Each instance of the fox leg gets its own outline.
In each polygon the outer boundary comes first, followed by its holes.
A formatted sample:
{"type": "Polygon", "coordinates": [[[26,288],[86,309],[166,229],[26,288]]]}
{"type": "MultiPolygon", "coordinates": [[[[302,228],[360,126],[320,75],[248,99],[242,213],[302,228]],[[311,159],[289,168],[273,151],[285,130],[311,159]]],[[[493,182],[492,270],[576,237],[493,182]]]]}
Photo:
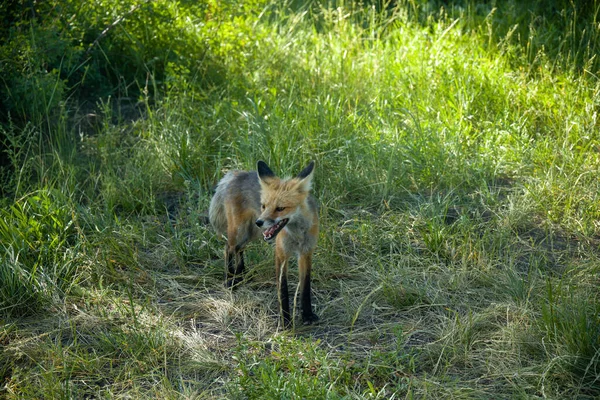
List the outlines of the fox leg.
{"type": "Polygon", "coordinates": [[[229,288],[238,284],[242,281],[244,272],[244,268],[243,251],[236,251],[235,246],[233,247],[228,245],[226,249],[225,259],[226,263],[225,277],[226,281],[225,286],[229,288]]]}
{"type": "Polygon", "coordinates": [[[226,281],[225,286],[229,288],[238,285],[243,279],[245,267],[243,255],[243,251],[231,251],[228,246],[226,253],[226,268],[225,275],[226,281]]]}
{"type": "Polygon", "coordinates": [[[227,231],[227,243],[225,259],[226,259],[226,281],[225,286],[230,287],[235,286],[243,280],[245,265],[243,255],[243,250],[246,245],[251,239],[254,220],[254,216],[251,210],[241,212],[237,209],[228,209],[227,220],[228,224],[227,231]]]}
{"type": "Polygon", "coordinates": [[[225,276],[226,280],[225,287],[233,287],[240,283],[243,279],[244,271],[245,267],[243,255],[243,247],[247,241],[245,240],[241,242],[236,241],[237,237],[233,235],[228,235],[228,243],[226,249],[226,256],[225,254],[226,265],[225,276]]]}
{"type": "Polygon", "coordinates": [[[233,284],[234,275],[235,269],[235,253],[230,251],[230,246],[226,245],[225,254],[225,286],[230,288],[233,284]]]}
{"type": "Polygon", "coordinates": [[[277,283],[279,306],[280,304],[280,315],[285,329],[289,328],[291,324],[287,278],[287,262],[289,257],[285,254],[276,246],[275,263],[275,268],[277,283]]]}
{"type": "Polygon", "coordinates": [[[298,260],[300,288],[301,296],[302,314],[303,324],[310,324],[318,320],[318,316],[313,313],[311,302],[311,276],[310,278],[312,263],[312,253],[305,253],[300,255],[298,260]]]}

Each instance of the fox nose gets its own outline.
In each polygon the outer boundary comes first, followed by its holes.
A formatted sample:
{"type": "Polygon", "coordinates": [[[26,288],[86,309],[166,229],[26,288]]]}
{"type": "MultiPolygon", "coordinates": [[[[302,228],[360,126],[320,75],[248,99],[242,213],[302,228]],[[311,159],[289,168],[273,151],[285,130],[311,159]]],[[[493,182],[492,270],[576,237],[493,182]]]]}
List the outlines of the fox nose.
{"type": "Polygon", "coordinates": [[[255,223],[258,227],[262,227],[264,223],[264,221],[260,219],[257,219],[255,222],[255,223]]]}

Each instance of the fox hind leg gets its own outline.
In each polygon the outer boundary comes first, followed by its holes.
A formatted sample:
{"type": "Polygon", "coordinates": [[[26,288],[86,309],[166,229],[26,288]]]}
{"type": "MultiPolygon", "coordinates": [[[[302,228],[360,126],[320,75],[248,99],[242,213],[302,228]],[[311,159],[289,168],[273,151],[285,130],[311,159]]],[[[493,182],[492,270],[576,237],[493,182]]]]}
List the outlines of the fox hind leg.
{"type": "Polygon", "coordinates": [[[243,279],[244,271],[245,267],[243,255],[243,251],[236,251],[234,247],[233,252],[231,246],[227,246],[225,258],[226,259],[225,282],[225,286],[228,288],[234,287],[240,283],[243,279]]]}
{"type": "Polygon", "coordinates": [[[227,247],[225,253],[225,263],[226,267],[225,274],[225,287],[233,287],[239,284],[244,278],[244,271],[245,267],[244,260],[244,248],[248,242],[252,239],[254,218],[251,212],[240,213],[232,209],[227,218],[227,247]]]}

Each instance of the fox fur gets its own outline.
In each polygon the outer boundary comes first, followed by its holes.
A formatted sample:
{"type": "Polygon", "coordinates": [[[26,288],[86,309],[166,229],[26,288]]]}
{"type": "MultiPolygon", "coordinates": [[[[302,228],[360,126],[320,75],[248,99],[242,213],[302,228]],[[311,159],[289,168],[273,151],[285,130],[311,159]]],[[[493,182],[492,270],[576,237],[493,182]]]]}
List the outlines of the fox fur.
{"type": "Polygon", "coordinates": [[[312,312],[310,279],[312,264],[312,257],[317,244],[319,230],[318,221],[318,204],[310,193],[314,168],[313,161],[295,177],[288,179],[279,179],[264,161],[257,161],[257,171],[230,171],[219,182],[210,204],[209,217],[211,224],[218,233],[227,237],[225,253],[225,285],[232,288],[242,281],[245,267],[243,253],[245,246],[251,241],[263,238],[266,242],[275,242],[275,271],[277,283],[281,317],[285,328],[291,325],[287,279],[287,270],[288,260],[294,255],[298,260],[303,323],[307,324],[315,321],[319,318],[312,312]]]}

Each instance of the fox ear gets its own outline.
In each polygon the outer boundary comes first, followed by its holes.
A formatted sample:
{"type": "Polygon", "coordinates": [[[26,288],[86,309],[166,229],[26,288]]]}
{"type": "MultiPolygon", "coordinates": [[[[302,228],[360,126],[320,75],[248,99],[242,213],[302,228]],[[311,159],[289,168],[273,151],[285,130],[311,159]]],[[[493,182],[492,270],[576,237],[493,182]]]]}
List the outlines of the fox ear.
{"type": "Polygon", "coordinates": [[[308,166],[303,169],[298,175],[297,177],[300,179],[303,179],[309,176],[313,171],[315,163],[314,161],[311,161],[308,166]]]}
{"type": "Polygon", "coordinates": [[[298,175],[297,178],[299,181],[298,189],[303,192],[307,192],[311,190],[313,173],[315,162],[311,161],[308,166],[303,169],[298,175]]]}
{"type": "Polygon", "coordinates": [[[257,163],[257,169],[260,181],[265,181],[275,177],[274,173],[264,161],[260,160],[257,163]]]}

